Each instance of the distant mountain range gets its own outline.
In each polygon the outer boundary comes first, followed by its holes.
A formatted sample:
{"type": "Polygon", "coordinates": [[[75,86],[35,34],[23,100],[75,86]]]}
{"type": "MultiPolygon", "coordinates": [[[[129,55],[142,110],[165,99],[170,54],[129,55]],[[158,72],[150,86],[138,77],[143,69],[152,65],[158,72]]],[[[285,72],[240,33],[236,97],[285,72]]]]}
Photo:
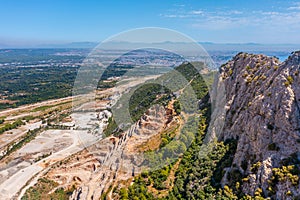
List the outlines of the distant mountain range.
{"type": "Polygon", "coordinates": [[[48,43],[50,44],[45,44],[27,45],[20,45],[10,44],[0,43],[0,49],[11,48],[93,48],[97,46],[99,44],[95,42],[72,42],[70,43],[66,43],[54,44],[48,43]]]}
{"type": "MultiPolygon", "coordinates": [[[[263,51],[284,51],[291,52],[300,49],[300,44],[274,44],[248,43],[225,43],[203,42],[198,43],[203,46],[207,51],[263,51]]],[[[25,45],[5,44],[3,41],[0,45],[0,49],[19,48],[94,48],[100,43],[94,42],[76,42],[56,44],[50,44],[25,45]]],[[[127,47],[132,48],[139,46],[144,43],[133,43],[121,41],[114,41],[109,44],[113,49],[118,48],[123,49],[127,47]]],[[[185,44],[181,42],[177,42],[165,41],[167,42],[152,43],[159,46],[162,45],[179,45],[185,44]]]]}

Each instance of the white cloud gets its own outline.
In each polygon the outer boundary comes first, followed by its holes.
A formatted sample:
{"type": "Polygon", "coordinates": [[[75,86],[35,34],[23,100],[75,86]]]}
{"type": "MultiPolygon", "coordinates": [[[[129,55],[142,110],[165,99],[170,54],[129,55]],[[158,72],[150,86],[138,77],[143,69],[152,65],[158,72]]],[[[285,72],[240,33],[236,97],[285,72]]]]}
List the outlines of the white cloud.
{"type": "Polygon", "coordinates": [[[175,7],[185,7],[185,4],[174,4],[175,7]]]}
{"type": "Polygon", "coordinates": [[[260,11],[262,12],[258,12],[264,15],[270,15],[268,16],[273,15],[278,15],[281,13],[277,12],[266,12],[260,11]]]}
{"type": "Polygon", "coordinates": [[[160,16],[168,18],[177,23],[182,23],[186,28],[191,28],[199,33],[202,31],[208,35],[212,34],[217,36],[221,33],[225,33],[220,35],[220,38],[230,38],[234,40],[235,38],[244,38],[244,40],[255,40],[263,42],[269,41],[276,42],[292,42],[299,43],[300,39],[299,33],[300,31],[300,1],[296,3],[275,4],[268,7],[253,9],[244,8],[238,9],[230,9],[230,7],[217,7],[214,9],[207,9],[199,7],[190,7],[186,6],[183,8],[178,7],[174,9],[171,8],[164,14],[160,16]]]}
{"type": "Polygon", "coordinates": [[[300,10],[300,2],[296,2],[292,4],[294,5],[289,7],[288,6],[287,10],[300,10]]]}
{"type": "Polygon", "coordinates": [[[188,15],[183,15],[185,14],[180,15],[172,14],[161,14],[160,16],[167,18],[187,18],[190,16],[188,15]]]}
{"type": "Polygon", "coordinates": [[[235,26],[240,26],[244,24],[246,20],[245,18],[241,16],[244,12],[236,10],[218,11],[210,11],[210,12],[203,10],[199,9],[195,9],[195,10],[188,11],[184,10],[180,10],[174,11],[172,9],[172,14],[165,14],[161,14],[162,17],[169,18],[184,18],[189,21],[189,23],[192,27],[197,28],[214,29],[220,29],[231,28],[235,26]],[[175,12],[177,13],[173,14],[175,12]]]}
{"type": "Polygon", "coordinates": [[[238,28],[245,25],[250,23],[249,19],[242,17],[235,17],[225,16],[215,15],[211,15],[201,19],[195,20],[192,24],[191,23],[192,27],[197,28],[209,30],[221,30],[234,28],[238,28]]]}
{"type": "Polygon", "coordinates": [[[290,32],[294,29],[300,30],[300,2],[286,6],[286,8],[274,10],[272,9],[268,11],[264,10],[255,10],[251,11],[243,10],[231,10],[223,8],[216,9],[212,11],[209,11],[201,9],[194,9],[188,10],[184,9],[176,10],[168,10],[169,14],[160,15],[167,18],[179,18],[187,20],[187,24],[194,28],[213,30],[221,30],[246,27],[247,28],[252,27],[256,29],[271,30],[282,29],[290,32]],[[299,12],[297,8],[299,7],[299,12]]]}
{"type": "Polygon", "coordinates": [[[177,15],[171,14],[161,14],[160,16],[167,18],[177,18],[177,15]]]}
{"type": "Polygon", "coordinates": [[[201,10],[194,10],[190,12],[191,14],[196,15],[201,15],[205,13],[201,10]]]}

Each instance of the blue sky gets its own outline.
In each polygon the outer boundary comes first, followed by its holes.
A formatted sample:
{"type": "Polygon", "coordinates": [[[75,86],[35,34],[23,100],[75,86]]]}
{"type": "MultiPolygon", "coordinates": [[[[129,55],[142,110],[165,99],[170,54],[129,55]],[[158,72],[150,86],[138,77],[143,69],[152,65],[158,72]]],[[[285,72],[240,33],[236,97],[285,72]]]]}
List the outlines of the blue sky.
{"type": "Polygon", "coordinates": [[[166,1],[162,0],[142,1],[133,0],[129,1],[110,1],[92,0],[88,1],[70,0],[0,0],[0,44],[24,45],[29,44],[74,42],[87,41],[92,41],[99,42],[110,36],[129,29],[144,27],[160,27],[173,29],[186,34],[198,41],[206,41],[220,43],[246,43],[250,42],[261,43],[295,43],[300,44],[300,1],[283,0],[279,1],[269,0],[254,0],[250,1],[232,0],[212,0],[166,1]]]}

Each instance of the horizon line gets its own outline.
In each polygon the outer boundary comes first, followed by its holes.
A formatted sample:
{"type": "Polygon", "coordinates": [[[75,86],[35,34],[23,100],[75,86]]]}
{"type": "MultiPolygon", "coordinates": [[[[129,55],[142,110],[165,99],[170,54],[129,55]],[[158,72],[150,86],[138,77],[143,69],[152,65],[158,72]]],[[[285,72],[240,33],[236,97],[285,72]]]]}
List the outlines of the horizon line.
{"type": "MultiPolygon", "coordinates": [[[[6,44],[4,43],[0,44],[0,49],[30,49],[30,48],[34,49],[55,48],[93,48],[102,42],[84,41],[82,42],[65,42],[59,43],[31,44],[22,44],[18,45],[14,44],[6,44]]],[[[300,42],[299,44],[293,43],[266,43],[246,42],[219,42],[201,41],[197,41],[198,44],[205,45],[235,45],[262,46],[268,46],[277,45],[281,46],[285,45],[294,46],[300,45],[300,42]]],[[[180,43],[185,43],[187,42],[173,41],[164,41],[160,42],[156,42],[151,44],[175,43],[173,44],[180,43]]],[[[147,43],[145,42],[138,42],[118,41],[110,41],[113,43],[125,43],[132,44],[147,43]]]]}

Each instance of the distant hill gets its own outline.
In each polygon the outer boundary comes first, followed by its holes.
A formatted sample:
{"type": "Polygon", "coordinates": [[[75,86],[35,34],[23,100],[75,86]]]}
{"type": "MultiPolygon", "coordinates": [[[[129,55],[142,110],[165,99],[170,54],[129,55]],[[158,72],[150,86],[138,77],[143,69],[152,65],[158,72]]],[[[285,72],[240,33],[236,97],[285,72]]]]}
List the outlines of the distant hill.
{"type": "Polygon", "coordinates": [[[93,48],[97,46],[99,44],[95,42],[71,42],[73,43],[57,44],[44,44],[36,46],[39,48],[93,48]]]}
{"type": "Polygon", "coordinates": [[[21,49],[34,48],[93,48],[97,46],[99,44],[96,42],[73,42],[69,43],[65,43],[55,44],[48,43],[50,44],[10,44],[0,43],[0,49],[16,49],[23,48],[21,49]]]}

